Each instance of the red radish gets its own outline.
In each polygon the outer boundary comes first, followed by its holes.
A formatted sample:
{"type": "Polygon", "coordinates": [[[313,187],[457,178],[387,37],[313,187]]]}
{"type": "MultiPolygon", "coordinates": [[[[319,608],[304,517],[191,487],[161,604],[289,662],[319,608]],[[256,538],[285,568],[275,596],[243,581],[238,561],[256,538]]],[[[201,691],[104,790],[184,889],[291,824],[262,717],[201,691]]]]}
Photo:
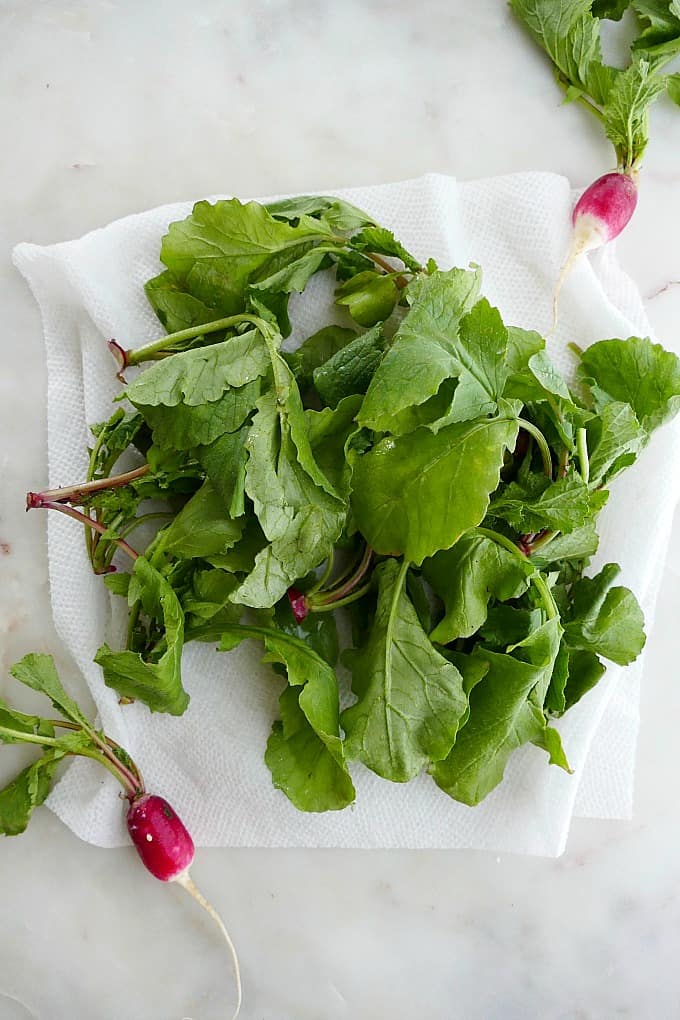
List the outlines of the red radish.
{"type": "Polygon", "coordinates": [[[194,843],[188,831],[166,800],[154,795],[144,794],[132,802],[127,815],[127,828],[133,843],[146,868],[158,879],[165,882],[173,881],[190,867],[194,858],[194,843]]]}
{"type": "Polygon", "coordinates": [[[585,190],[574,207],[572,221],[574,229],[571,250],[559,277],[553,300],[553,330],[557,322],[557,306],[559,294],[563,283],[574,262],[581,254],[604,245],[618,236],[629,222],[636,208],[638,196],[637,174],[615,171],[601,176],[585,190]]]}
{"type": "Polygon", "coordinates": [[[297,623],[302,622],[308,614],[309,608],[305,595],[295,588],[291,587],[287,593],[293,615],[297,623]]]}
{"type": "Polygon", "coordinates": [[[177,814],[164,798],[140,791],[135,797],[128,797],[130,804],[127,816],[127,828],[133,843],[145,867],[157,879],[164,882],[176,882],[186,890],[217,924],[231,952],[235,972],[237,992],[237,1004],[232,1020],[236,1020],[241,1008],[242,993],[239,964],[235,948],[227,930],[218,913],[195,886],[189,874],[189,869],[194,859],[194,844],[190,834],[177,814]]]}

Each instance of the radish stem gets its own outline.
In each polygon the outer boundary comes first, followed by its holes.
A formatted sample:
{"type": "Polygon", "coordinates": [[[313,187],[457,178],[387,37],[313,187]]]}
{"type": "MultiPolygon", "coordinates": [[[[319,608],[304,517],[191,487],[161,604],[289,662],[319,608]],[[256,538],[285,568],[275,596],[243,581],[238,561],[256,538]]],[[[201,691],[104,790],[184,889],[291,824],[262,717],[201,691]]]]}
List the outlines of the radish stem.
{"type": "Polygon", "coordinates": [[[576,442],[580,468],[580,472],[584,483],[588,485],[590,471],[589,466],[589,460],[587,442],[587,433],[585,428],[578,428],[576,435],[576,442]]]}
{"type": "Polygon", "coordinates": [[[375,253],[367,252],[366,255],[370,259],[387,273],[394,276],[394,282],[399,289],[403,289],[408,285],[408,281],[405,276],[400,273],[397,276],[394,268],[386,259],[375,253]]]}
{"type": "Polygon", "coordinates": [[[316,613],[333,611],[355,602],[368,593],[372,585],[372,580],[367,583],[344,597],[345,598],[336,599],[331,602],[319,604],[314,604],[310,607],[310,611],[316,613]]]}
{"type": "Polygon", "coordinates": [[[313,604],[314,612],[325,606],[332,607],[338,605],[344,597],[350,593],[364,577],[369,568],[373,553],[372,548],[367,545],[356,570],[340,587],[334,590],[328,590],[321,592],[319,600],[313,604]]]}
{"type": "MultiPolygon", "coordinates": [[[[108,529],[104,525],[74,508],[55,501],[46,501],[35,505],[41,508],[56,510],[81,522],[99,533],[108,537],[108,529]]],[[[111,536],[109,540],[113,542],[132,559],[135,560],[139,558],[139,555],[125,540],[111,536]]]]}
{"type": "MultiPolygon", "coordinates": [[[[534,586],[542,601],[548,619],[559,618],[559,612],[553,596],[547,583],[540,571],[536,570],[529,579],[534,586]]],[[[485,537],[501,546],[518,558],[525,561],[530,558],[510,539],[499,533],[489,529],[478,527],[477,532],[485,537]]]]}
{"type": "Polygon", "coordinates": [[[121,474],[78,484],[44,491],[38,493],[28,492],[27,497],[27,509],[42,507],[46,502],[65,501],[81,503],[78,497],[92,493],[124,486],[148,473],[150,468],[147,463],[137,468],[121,474]]]}
{"type": "Polygon", "coordinates": [[[332,550],[326,562],[324,570],[315,584],[305,592],[306,597],[312,595],[322,589],[329,579],[333,569],[334,561],[334,554],[332,550]]]}
{"type": "Polygon", "coordinates": [[[242,990],[241,977],[238,956],[233,942],[225,925],[216,909],[211,905],[196,886],[187,871],[176,877],[175,881],[205,910],[218,926],[230,950],[236,982],[237,998],[236,1007],[231,1020],[236,1020],[240,1012],[242,1001],[242,990]]]}
{"type": "Polygon", "coordinates": [[[260,321],[257,317],[245,314],[238,314],[195,326],[169,334],[150,343],[136,349],[123,351],[125,362],[122,368],[138,364],[153,357],[156,353],[165,351],[171,345],[196,338],[200,336],[232,327],[247,322],[258,325],[260,321]]]}
{"type": "Polygon", "coordinates": [[[524,419],[518,419],[519,427],[525,430],[535,439],[538,446],[542,461],[544,472],[547,477],[552,480],[552,455],[548,444],[542,432],[532,423],[524,419]]]}

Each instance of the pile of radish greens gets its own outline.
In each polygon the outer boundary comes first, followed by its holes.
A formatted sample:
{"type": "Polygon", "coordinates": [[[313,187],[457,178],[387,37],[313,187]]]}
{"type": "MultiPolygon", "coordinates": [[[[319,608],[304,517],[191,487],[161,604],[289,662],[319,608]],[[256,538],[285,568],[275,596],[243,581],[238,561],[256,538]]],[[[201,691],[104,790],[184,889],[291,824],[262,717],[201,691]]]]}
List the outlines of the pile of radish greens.
{"type": "MultiPolygon", "coordinates": [[[[160,249],[164,271],[146,283],[146,294],[167,334],[140,347],[111,341],[123,386],[110,419],[94,426],[88,477],[63,488],[29,493],[28,506],[64,513],[85,524],[91,566],[129,609],[126,647],[102,646],[95,656],[108,686],[155,711],[181,715],[189,704],[181,673],[182,648],[189,641],[209,642],[226,653],[246,639],[260,641],[281,685],[280,714],[264,751],[274,784],[302,811],[342,810],[356,798],[348,763],[359,762],[388,781],[405,783],[426,770],[445,794],[470,806],[478,803],[500,782],[512,751],[529,742],[546,751],[551,762],[568,770],[568,761],[553,724],[604,675],[603,658],[625,666],[644,647],[643,616],[632,592],[616,584],[619,567],[610,563],[591,578],[583,573],[598,546],[597,522],[611,480],[634,462],[651,436],[680,407],[680,361],[646,338],[606,339],[574,354],[575,384],[570,388],[550,363],[542,336],[508,324],[480,293],[479,268],[439,270],[432,260],[423,264],[365,213],[335,198],[300,197],[265,205],[230,200],[198,203],[185,220],[171,224],[160,249]],[[288,300],[321,271],[336,276],[334,320],[290,353],[281,347],[291,330],[288,300]],[[338,689],[338,662],[351,672],[351,691],[338,689]],[[149,542],[139,546],[140,522],[157,529],[149,542]]],[[[38,783],[23,791],[26,818],[49,784],[38,783]]]]}

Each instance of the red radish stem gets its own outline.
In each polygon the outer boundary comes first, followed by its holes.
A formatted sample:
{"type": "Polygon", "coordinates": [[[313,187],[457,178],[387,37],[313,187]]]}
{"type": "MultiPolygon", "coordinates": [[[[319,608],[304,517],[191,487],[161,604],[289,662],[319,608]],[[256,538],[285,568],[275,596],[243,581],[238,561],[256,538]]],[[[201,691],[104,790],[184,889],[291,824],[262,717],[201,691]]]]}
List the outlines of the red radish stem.
{"type": "MultiPolygon", "coordinates": [[[[26,509],[39,508],[56,510],[82,523],[93,530],[103,535],[108,535],[108,529],[98,521],[76,509],[61,502],[45,500],[31,502],[29,498],[26,509]]],[[[137,560],[140,554],[122,538],[111,538],[110,540],[129,556],[133,560],[137,560]]],[[[38,495],[29,492],[29,497],[38,495]]]]}
{"type": "Polygon", "coordinates": [[[571,249],[559,277],[553,297],[553,331],[556,327],[559,295],[565,279],[577,258],[584,253],[602,246],[617,237],[629,222],[636,208],[638,195],[637,172],[614,171],[601,176],[584,191],[575,206],[572,214],[573,234],[571,249]]]}
{"type": "Polygon", "coordinates": [[[320,587],[330,574],[330,570],[327,568],[320,582],[306,593],[300,592],[295,586],[288,589],[287,593],[294,619],[299,623],[305,619],[309,612],[322,612],[331,610],[356,600],[364,595],[371,585],[358,586],[368,572],[374,552],[370,546],[366,545],[358,565],[348,578],[345,574],[340,584],[336,581],[336,588],[324,588],[320,587]]]}

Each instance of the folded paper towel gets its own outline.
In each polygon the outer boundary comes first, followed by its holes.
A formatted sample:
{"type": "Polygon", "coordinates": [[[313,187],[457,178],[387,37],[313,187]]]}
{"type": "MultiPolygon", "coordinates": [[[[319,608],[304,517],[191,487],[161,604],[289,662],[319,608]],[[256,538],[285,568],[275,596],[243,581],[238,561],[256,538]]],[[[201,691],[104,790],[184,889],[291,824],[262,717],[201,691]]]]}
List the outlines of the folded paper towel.
{"type": "MultiPolygon", "coordinates": [[[[122,708],[91,660],[100,643],[123,638],[122,608],[90,569],[80,529],[58,514],[47,523],[52,605],[56,628],[87,682],[107,733],[131,751],[151,787],[177,804],[199,844],[216,846],[415,847],[469,847],[547,855],[562,853],[572,814],[622,818],[630,815],[641,661],[625,670],[610,664],[606,679],[558,724],[574,775],[548,767],[545,755],[533,746],[514,754],[504,781],[481,805],[472,809],[449,800],[425,775],[405,786],[386,783],[362,767],[353,768],[358,802],[341,813],[302,815],[272,785],[262,757],[281,686],[252,641],[225,655],[205,646],[188,645],[183,655],[183,679],[192,703],[181,719],[155,715],[140,703],[122,708]]],[[[45,247],[20,244],[13,255],[41,307],[47,356],[49,486],[70,483],[85,477],[89,424],[107,418],[118,387],[105,340],[114,335],[127,347],[156,338],[160,327],[144,296],[143,282],[159,271],[160,240],[170,222],[187,216],[192,203],[180,203],[127,217],[76,241],[45,247]]],[[[434,257],[441,268],[478,262],[483,268],[483,292],[511,324],[545,331],[550,324],[553,286],[568,246],[571,193],[566,179],[534,172],[462,184],[438,174],[395,184],[332,192],[365,209],[421,258],[434,257]]],[[[610,503],[601,516],[601,545],[595,566],[612,559],[622,564],[624,582],[634,589],[645,611],[648,633],[674,509],[680,494],[680,472],[660,493],[652,483],[670,456],[680,459],[680,422],[658,432],[639,462],[614,484],[610,503]]],[[[554,361],[567,376],[574,359],[565,348],[568,339],[584,347],[605,337],[651,334],[635,285],[620,271],[611,248],[576,267],[562,294],[560,328],[548,345],[554,361]]],[[[105,847],[127,843],[114,780],[85,760],[72,763],[47,804],[82,838],[105,847]]],[[[321,273],[291,304],[294,346],[333,317],[331,282],[321,273]]]]}

